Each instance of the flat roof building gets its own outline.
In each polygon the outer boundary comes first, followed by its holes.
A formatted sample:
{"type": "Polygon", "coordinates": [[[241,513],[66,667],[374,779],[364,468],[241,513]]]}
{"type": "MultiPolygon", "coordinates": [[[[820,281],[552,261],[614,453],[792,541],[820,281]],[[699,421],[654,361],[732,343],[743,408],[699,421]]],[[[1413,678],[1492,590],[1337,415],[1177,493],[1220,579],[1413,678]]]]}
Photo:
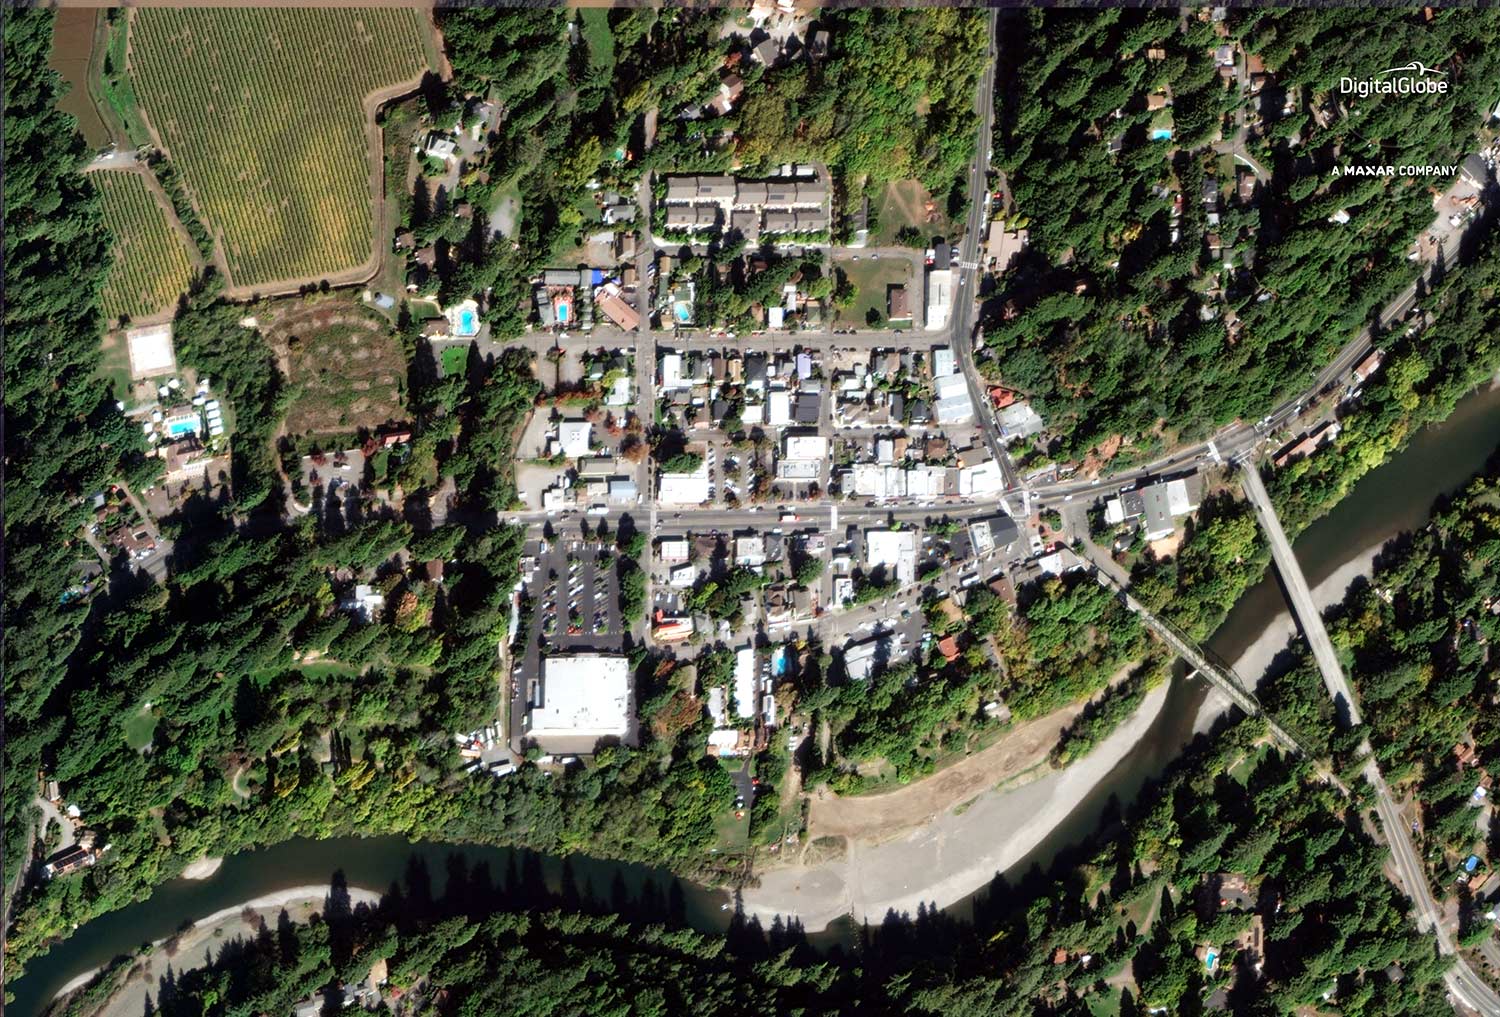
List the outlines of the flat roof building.
{"type": "Polygon", "coordinates": [[[622,655],[578,654],[569,656],[545,656],[542,661],[542,673],[527,721],[527,736],[539,739],[550,737],[626,737],[630,728],[632,698],[629,660],[622,655]]]}

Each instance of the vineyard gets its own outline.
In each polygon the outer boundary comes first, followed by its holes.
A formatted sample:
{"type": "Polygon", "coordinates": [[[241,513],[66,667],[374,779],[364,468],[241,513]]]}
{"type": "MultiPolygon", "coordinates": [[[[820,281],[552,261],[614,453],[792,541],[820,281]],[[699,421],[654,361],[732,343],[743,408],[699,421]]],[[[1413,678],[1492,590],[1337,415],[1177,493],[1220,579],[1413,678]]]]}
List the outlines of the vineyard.
{"type": "Polygon", "coordinates": [[[375,240],[372,139],[363,104],[368,94],[417,78],[426,66],[423,17],[412,9],[162,9],[137,10],[131,14],[129,72],[144,112],[218,240],[231,282],[237,287],[329,277],[358,267],[370,258],[375,240]]]}
{"type": "Polygon", "coordinates": [[[103,310],[108,318],[141,318],[167,311],[187,287],[194,270],[185,239],[169,222],[165,210],[141,174],[134,172],[102,171],[88,176],[101,192],[104,219],[112,235],[112,261],[103,292],[103,310]]]}

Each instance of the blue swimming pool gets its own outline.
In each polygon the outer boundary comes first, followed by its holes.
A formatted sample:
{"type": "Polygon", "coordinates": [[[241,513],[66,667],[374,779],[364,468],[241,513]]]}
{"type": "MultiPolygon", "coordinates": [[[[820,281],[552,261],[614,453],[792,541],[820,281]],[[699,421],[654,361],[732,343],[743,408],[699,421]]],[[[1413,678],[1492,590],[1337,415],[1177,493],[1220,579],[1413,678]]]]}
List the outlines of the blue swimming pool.
{"type": "Polygon", "coordinates": [[[674,312],[676,317],[679,322],[686,323],[691,320],[691,309],[687,304],[680,302],[674,304],[674,312]]]}
{"type": "Polygon", "coordinates": [[[170,437],[174,438],[178,438],[188,434],[198,432],[200,428],[199,422],[195,420],[180,420],[167,423],[167,430],[170,437]]]}
{"type": "Polygon", "coordinates": [[[557,309],[557,319],[559,324],[567,325],[570,317],[570,311],[568,303],[559,303],[557,309]]]}
{"type": "Polygon", "coordinates": [[[459,312],[458,335],[467,337],[477,334],[478,330],[477,314],[474,310],[466,308],[459,312]]]}
{"type": "Polygon", "coordinates": [[[1151,136],[1151,140],[1170,140],[1173,133],[1171,129],[1162,128],[1152,129],[1151,136]]]}

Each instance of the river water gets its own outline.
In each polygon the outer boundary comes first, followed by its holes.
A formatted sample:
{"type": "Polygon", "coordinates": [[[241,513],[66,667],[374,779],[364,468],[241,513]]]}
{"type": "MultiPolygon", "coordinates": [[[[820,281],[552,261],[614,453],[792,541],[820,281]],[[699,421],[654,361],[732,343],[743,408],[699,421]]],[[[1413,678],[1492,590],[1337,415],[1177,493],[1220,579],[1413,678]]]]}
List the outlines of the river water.
{"type": "MultiPolygon", "coordinates": [[[[61,986],[78,974],[171,933],[183,923],[288,886],[327,882],[336,870],[352,885],[381,891],[402,878],[414,856],[427,864],[436,893],[441,891],[448,857],[457,853],[471,865],[486,863],[496,881],[528,855],[503,849],[439,844],[412,844],[399,837],[323,841],[297,840],[228,858],[215,876],[203,881],[178,880],[161,886],[148,901],[103,916],[32,964],[25,978],[9,987],[16,997],[9,1011],[22,1017],[38,1014],[61,986]]],[[[1395,459],[1366,476],[1331,513],[1306,529],[1294,547],[1310,584],[1315,587],[1363,550],[1424,522],[1437,495],[1453,491],[1482,466],[1500,442],[1500,388],[1486,388],[1465,398],[1446,421],[1421,431],[1395,459]]],[[[1018,874],[1034,863],[1043,864],[1093,831],[1111,801],[1129,802],[1147,780],[1158,776],[1190,740],[1206,693],[1202,682],[1174,679],[1158,719],[1134,748],[1027,857],[1007,871],[1018,874]]],[[[708,932],[728,925],[727,895],[646,867],[573,856],[568,861],[574,879],[600,899],[611,899],[621,883],[633,899],[649,885],[660,895],[675,883],[681,894],[682,914],[690,924],[708,932]]],[[[1270,573],[1244,594],[1208,645],[1222,659],[1234,661],[1286,607],[1277,579],[1270,573]]],[[[540,862],[545,881],[554,892],[562,884],[564,861],[546,856],[528,856],[540,862]]],[[[836,926],[814,940],[840,939],[849,931],[836,926]]],[[[950,909],[961,915],[969,909],[967,900],[950,909]]]]}

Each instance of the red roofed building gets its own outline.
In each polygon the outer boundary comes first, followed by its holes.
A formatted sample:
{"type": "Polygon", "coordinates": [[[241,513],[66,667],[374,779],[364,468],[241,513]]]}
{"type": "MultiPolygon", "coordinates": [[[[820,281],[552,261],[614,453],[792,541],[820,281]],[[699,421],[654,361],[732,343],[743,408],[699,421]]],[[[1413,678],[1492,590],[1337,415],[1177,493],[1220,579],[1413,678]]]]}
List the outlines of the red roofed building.
{"type": "Polygon", "coordinates": [[[1014,391],[1001,387],[997,386],[991,388],[989,394],[997,409],[1003,409],[1015,402],[1017,395],[1014,391]]]}
{"type": "Polygon", "coordinates": [[[937,645],[939,650],[945,659],[950,663],[957,659],[960,654],[959,646],[955,637],[950,635],[940,640],[937,645]]]}

